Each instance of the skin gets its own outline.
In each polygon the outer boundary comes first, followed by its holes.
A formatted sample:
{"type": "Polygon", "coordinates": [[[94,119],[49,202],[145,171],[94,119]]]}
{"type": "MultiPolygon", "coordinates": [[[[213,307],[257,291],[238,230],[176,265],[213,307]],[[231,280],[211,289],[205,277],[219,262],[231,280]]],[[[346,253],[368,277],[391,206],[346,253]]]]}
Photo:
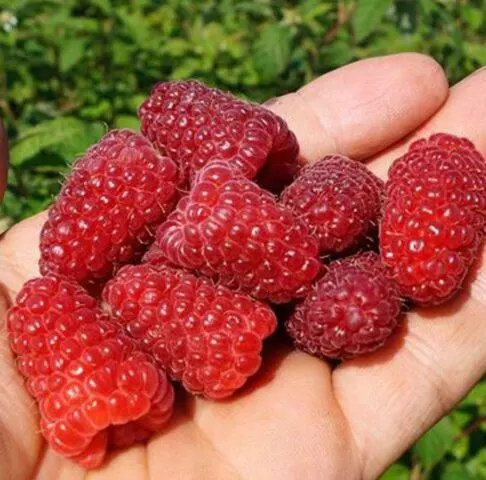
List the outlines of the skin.
{"type": "MultiPolygon", "coordinates": [[[[270,339],[263,368],[235,398],[219,403],[186,397],[179,391],[177,408],[170,426],[143,446],[139,445],[111,456],[101,469],[89,473],[58,456],[45,446],[39,434],[35,406],[24,390],[22,380],[16,371],[5,331],[0,329],[0,480],[32,478],[77,480],[172,479],[291,479],[374,479],[432,425],[458,403],[486,371],[486,334],[483,311],[486,306],[486,271],[478,264],[460,295],[446,306],[411,312],[388,347],[376,353],[334,368],[319,360],[295,351],[279,338],[270,339]]],[[[269,101],[268,106],[286,119],[298,137],[304,159],[313,163],[326,153],[339,153],[365,160],[373,171],[385,179],[390,162],[404,151],[411,140],[435,132],[443,131],[468,136],[482,153],[486,155],[486,123],[483,118],[486,101],[486,70],[477,72],[450,89],[442,69],[430,58],[416,54],[400,54],[357,62],[325,75],[294,93],[269,101]]],[[[46,214],[41,214],[15,226],[0,240],[0,307],[5,311],[24,281],[37,274],[37,237],[46,214]]]]}

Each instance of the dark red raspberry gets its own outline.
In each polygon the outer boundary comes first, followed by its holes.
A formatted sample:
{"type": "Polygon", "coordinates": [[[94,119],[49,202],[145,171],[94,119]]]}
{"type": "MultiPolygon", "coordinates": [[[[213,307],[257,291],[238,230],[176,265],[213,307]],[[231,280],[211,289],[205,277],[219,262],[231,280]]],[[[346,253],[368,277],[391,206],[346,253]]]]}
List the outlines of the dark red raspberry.
{"type": "Polygon", "coordinates": [[[241,169],[248,178],[254,178],[259,170],[267,163],[261,174],[261,180],[265,188],[280,190],[285,184],[290,182],[298,169],[297,157],[298,145],[294,135],[282,119],[263,107],[240,100],[230,94],[211,88],[197,81],[176,81],[157,84],[148,99],[140,106],[139,113],[143,132],[163,153],[168,155],[177,162],[187,178],[192,178],[193,174],[206,164],[213,160],[225,160],[241,169]]]}
{"type": "Polygon", "coordinates": [[[103,137],[101,141],[89,149],[83,158],[76,162],[57,199],[50,211],[48,219],[42,230],[40,246],[41,252],[40,269],[42,274],[49,272],[61,274],[87,285],[92,281],[101,281],[111,276],[118,265],[132,261],[143,252],[144,248],[152,241],[154,228],[163,221],[176,202],[176,187],[177,167],[169,158],[160,156],[145,138],[129,130],[114,130],[103,137]]]}
{"type": "Polygon", "coordinates": [[[17,296],[16,304],[8,311],[7,323],[12,348],[18,359],[18,368],[27,380],[27,388],[39,404],[42,431],[50,446],[59,453],[76,461],[87,469],[100,465],[108,448],[128,445],[135,440],[143,440],[163,426],[171,416],[174,394],[166,375],[152,364],[148,357],[136,348],[133,340],[123,334],[120,327],[98,308],[94,299],[81,287],[71,281],[50,275],[28,281],[17,296]]]}
{"type": "Polygon", "coordinates": [[[180,380],[188,391],[216,399],[229,396],[244,384],[248,377],[256,373],[261,363],[262,340],[270,335],[276,328],[276,318],[269,307],[246,296],[238,294],[181,270],[165,267],[159,268],[145,264],[136,266],[125,266],[105,287],[102,294],[105,308],[126,327],[129,334],[140,341],[141,346],[161,364],[174,379],[180,380]]]}
{"type": "Polygon", "coordinates": [[[176,209],[158,229],[156,239],[160,252],[172,264],[189,269],[197,269],[201,274],[213,278],[225,285],[242,291],[260,299],[266,299],[276,303],[285,303],[294,298],[301,298],[306,295],[311,284],[320,271],[321,265],[318,256],[318,243],[309,233],[305,224],[294,217],[289,209],[276,203],[274,196],[243,176],[239,171],[222,161],[214,161],[198,173],[192,191],[180,201],[176,209]]]}
{"type": "Polygon", "coordinates": [[[470,267],[479,254],[484,237],[486,205],[486,165],[484,159],[469,140],[442,133],[413,142],[406,154],[394,162],[389,172],[389,179],[386,185],[386,200],[380,232],[380,246],[383,262],[386,266],[389,274],[400,286],[403,295],[421,305],[435,305],[445,302],[458,292],[470,267]]]}
{"type": "Polygon", "coordinates": [[[378,255],[372,252],[366,252],[331,263],[327,272],[302,304],[298,306],[286,325],[286,329],[298,348],[318,357],[336,359],[350,358],[374,351],[385,343],[399,321],[401,303],[396,285],[388,278],[378,255]]]}
{"type": "Polygon", "coordinates": [[[281,197],[281,202],[292,210],[295,216],[303,219],[309,228],[319,239],[321,254],[341,252],[345,250],[362,244],[365,238],[372,233],[377,226],[380,212],[383,193],[383,182],[379,179],[362,164],[339,155],[325,156],[322,160],[303,170],[296,180],[284,191],[281,197]]]}

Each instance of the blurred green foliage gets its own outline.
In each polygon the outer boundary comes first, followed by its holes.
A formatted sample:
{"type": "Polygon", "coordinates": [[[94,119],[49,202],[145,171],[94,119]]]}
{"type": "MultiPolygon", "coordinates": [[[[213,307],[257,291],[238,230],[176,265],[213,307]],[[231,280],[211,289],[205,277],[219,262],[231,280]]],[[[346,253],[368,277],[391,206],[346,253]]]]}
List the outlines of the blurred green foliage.
{"type": "Polygon", "coordinates": [[[356,59],[393,52],[414,50],[431,54],[444,66],[451,81],[456,81],[486,62],[486,1],[384,0],[343,1],[328,0],[0,0],[0,111],[7,124],[12,152],[12,167],[7,194],[2,209],[4,215],[16,221],[45,207],[59,189],[59,172],[109,127],[137,127],[136,109],[156,81],[194,77],[259,101],[293,90],[320,74],[356,59]]]}
{"type": "MultiPolygon", "coordinates": [[[[272,0],[0,0],[0,112],[8,130],[11,152],[11,165],[8,188],[1,210],[4,220],[17,221],[46,207],[59,189],[61,177],[72,161],[108,129],[114,127],[138,127],[136,110],[155,82],[169,79],[196,78],[258,101],[293,90],[324,72],[361,58],[401,51],[417,51],[430,54],[441,63],[453,84],[486,62],[486,0],[272,0]]],[[[486,384],[484,380],[460,407],[439,423],[384,475],[385,480],[426,479],[465,480],[486,479],[486,384]]]]}

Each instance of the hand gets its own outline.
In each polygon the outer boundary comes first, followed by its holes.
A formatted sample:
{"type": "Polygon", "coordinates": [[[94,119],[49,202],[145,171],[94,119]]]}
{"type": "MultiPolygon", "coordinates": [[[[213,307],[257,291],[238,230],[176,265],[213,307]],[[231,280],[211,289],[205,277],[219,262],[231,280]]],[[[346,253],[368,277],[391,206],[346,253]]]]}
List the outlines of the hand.
{"type": "MultiPolygon", "coordinates": [[[[459,298],[443,307],[412,311],[389,347],[375,354],[342,364],[333,370],[324,362],[292,349],[277,338],[268,342],[264,367],[237,397],[220,403],[179,396],[174,418],[167,429],[154,437],[146,446],[139,445],[111,456],[103,468],[89,474],[46,448],[40,436],[34,403],[24,389],[22,380],[16,371],[5,331],[0,336],[0,478],[78,479],[86,476],[92,479],[237,479],[374,479],[426,430],[460,400],[486,370],[486,337],[483,312],[486,305],[486,270],[479,270],[459,298]]],[[[339,153],[366,160],[373,171],[384,178],[389,164],[403,151],[411,138],[441,131],[467,136],[486,155],[486,124],[484,120],[486,100],[486,71],[478,72],[449,90],[444,74],[433,60],[417,54],[401,54],[358,62],[323,76],[295,93],[270,102],[269,107],[284,117],[298,136],[304,158],[311,163],[327,153],[339,153]]],[[[0,280],[3,292],[1,307],[4,312],[25,280],[37,274],[37,240],[45,215],[41,214],[15,226],[0,240],[0,280]]]]}

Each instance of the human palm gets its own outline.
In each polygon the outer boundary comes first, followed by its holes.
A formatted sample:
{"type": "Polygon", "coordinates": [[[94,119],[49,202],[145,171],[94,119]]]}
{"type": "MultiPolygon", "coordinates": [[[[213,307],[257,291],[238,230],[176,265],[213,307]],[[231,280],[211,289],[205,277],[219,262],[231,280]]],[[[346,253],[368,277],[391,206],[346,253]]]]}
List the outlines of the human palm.
{"type": "MultiPolygon", "coordinates": [[[[101,469],[89,473],[54,453],[46,447],[39,433],[35,404],[26,392],[9,349],[7,334],[0,324],[0,480],[32,478],[73,480],[86,477],[103,480],[186,479],[339,479],[374,479],[434,422],[451,409],[486,371],[486,331],[482,312],[486,306],[486,272],[477,267],[468,286],[454,302],[439,308],[415,311],[409,315],[389,346],[378,352],[333,368],[324,362],[291,349],[284,339],[276,337],[268,341],[263,368],[238,395],[221,403],[192,397],[177,391],[176,412],[168,427],[147,443],[113,454],[101,469]]],[[[486,123],[483,116],[486,103],[486,71],[478,72],[449,90],[442,69],[429,58],[412,53],[361,61],[321,77],[296,93],[269,102],[268,106],[285,118],[298,137],[303,157],[310,163],[327,153],[339,153],[366,160],[373,171],[384,178],[390,162],[403,151],[410,138],[441,131],[467,136],[486,154],[486,123]]],[[[25,280],[37,274],[37,238],[46,214],[41,214],[15,226],[0,241],[0,308],[3,315],[25,280]]]]}

